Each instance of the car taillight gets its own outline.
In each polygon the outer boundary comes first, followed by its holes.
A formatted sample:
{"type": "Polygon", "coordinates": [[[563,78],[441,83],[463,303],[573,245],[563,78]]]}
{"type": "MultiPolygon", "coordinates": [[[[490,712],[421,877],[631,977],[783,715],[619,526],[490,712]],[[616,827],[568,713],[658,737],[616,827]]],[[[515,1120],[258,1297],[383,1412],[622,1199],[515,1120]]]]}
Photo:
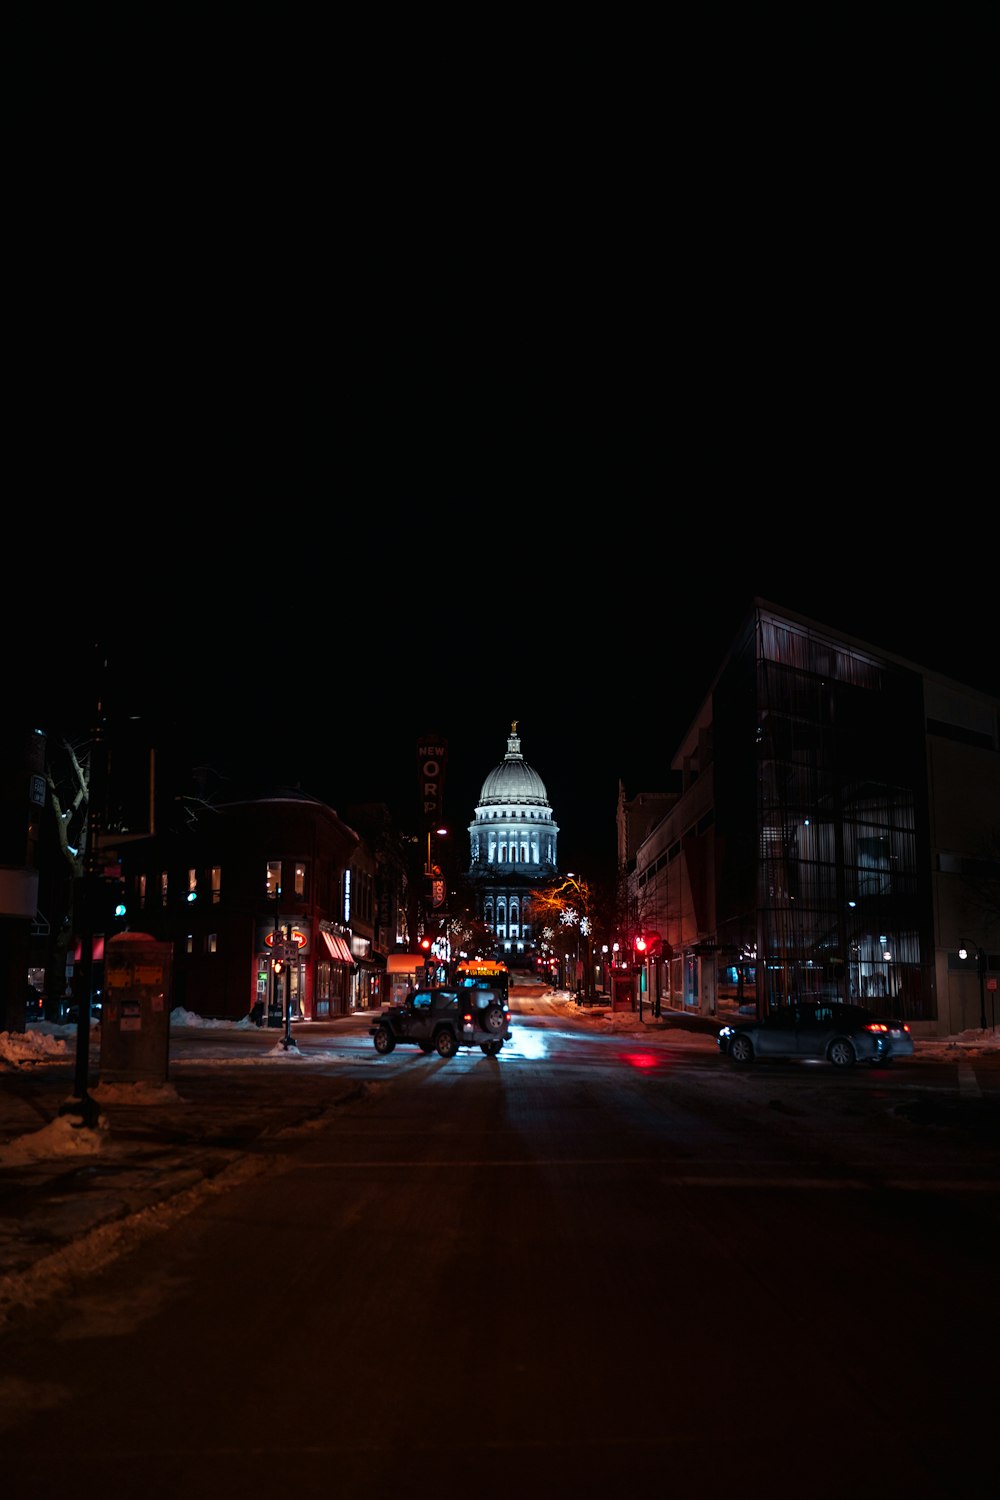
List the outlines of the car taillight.
{"type": "Polygon", "coordinates": [[[873,1033],[887,1033],[889,1029],[885,1023],[879,1022],[873,1022],[866,1025],[866,1030],[873,1033]]]}

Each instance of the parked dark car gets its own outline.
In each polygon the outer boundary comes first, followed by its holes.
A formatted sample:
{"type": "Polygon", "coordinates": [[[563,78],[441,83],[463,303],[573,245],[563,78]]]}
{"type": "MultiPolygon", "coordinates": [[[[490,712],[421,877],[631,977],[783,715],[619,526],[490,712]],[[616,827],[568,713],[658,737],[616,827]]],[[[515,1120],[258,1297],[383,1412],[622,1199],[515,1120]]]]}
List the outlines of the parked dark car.
{"type": "Polygon", "coordinates": [[[864,1007],[832,1002],[801,1002],[782,1007],[764,1019],[728,1024],[721,1027],[717,1038],[719,1049],[735,1063],[748,1064],[754,1060],[800,1058],[826,1061],[843,1070],[858,1063],[886,1066],[899,1056],[912,1056],[914,1048],[909,1026],[903,1021],[878,1019],[864,1007]]]}
{"type": "Polygon", "coordinates": [[[478,1046],[488,1055],[498,1055],[505,1040],[510,1040],[509,1011],[505,997],[495,990],[476,987],[459,989],[443,986],[433,986],[417,990],[400,1005],[384,1007],[369,1029],[376,1049],[381,1054],[388,1054],[400,1043],[412,1043],[428,1054],[434,1050],[443,1058],[451,1058],[461,1046],[478,1046]]]}

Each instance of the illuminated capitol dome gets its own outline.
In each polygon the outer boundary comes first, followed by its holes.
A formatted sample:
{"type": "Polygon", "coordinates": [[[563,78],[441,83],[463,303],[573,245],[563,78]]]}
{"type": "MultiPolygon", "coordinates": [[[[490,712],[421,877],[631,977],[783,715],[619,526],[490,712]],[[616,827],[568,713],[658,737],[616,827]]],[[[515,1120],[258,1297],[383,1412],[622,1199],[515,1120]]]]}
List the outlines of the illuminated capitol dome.
{"type": "Polygon", "coordinates": [[[507,741],[507,753],[502,763],[489,773],[483,784],[473,822],[469,827],[471,860],[468,878],[477,892],[477,914],[496,934],[499,946],[506,954],[519,955],[536,947],[530,919],[530,894],[533,887],[550,881],[557,874],[556,853],[558,826],[553,820],[545,785],[536,771],[523,759],[515,720],[507,741]]]}

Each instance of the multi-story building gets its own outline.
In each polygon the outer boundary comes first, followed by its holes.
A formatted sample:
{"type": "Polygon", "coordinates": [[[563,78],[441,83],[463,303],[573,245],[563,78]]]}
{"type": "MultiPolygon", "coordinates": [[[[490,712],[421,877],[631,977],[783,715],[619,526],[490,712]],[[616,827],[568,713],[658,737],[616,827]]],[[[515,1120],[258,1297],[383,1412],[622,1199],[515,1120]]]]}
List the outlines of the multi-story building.
{"type": "Polygon", "coordinates": [[[544,784],[538,773],[523,759],[516,721],[511,726],[505,759],[485,777],[470,829],[470,864],[467,877],[475,898],[477,916],[495,933],[497,952],[515,959],[534,953],[539,939],[533,928],[530,905],[532,891],[557,875],[557,828],[544,784]]]}
{"type": "Polygon", "coordinates": [[[240,1019],[250,1014],[272,1018],[289,1005],[292,1018],[321,1019],[351,1011],[371,994],[371,920],[372,856],[364,853],[356,879],[353,868],[361,838],[331,807],[300,793],[288,791],[281,795],[215,805],[180,832],[131,839],[119,845],[120,868],[129,928],[174,945],[172,1007],[182,1007],[207,1018],[240,1019]]]}
{"type": "Polygon", "coordinates": [[[618,801],[619,859],[627,884],[626,948],[644,933],[657,933],[658,955],[630,965],[638,997],[715,1015],[723,999],[763,1014],[797,996],[824,995],[905,1017],[917,1035],[948,1035],[982,1024],[1000,959],[1000,701],[759,599],[752,606],[670,765],[678,786],[659,797],[662,814],[648,827],[649,797],[618,801]]]}

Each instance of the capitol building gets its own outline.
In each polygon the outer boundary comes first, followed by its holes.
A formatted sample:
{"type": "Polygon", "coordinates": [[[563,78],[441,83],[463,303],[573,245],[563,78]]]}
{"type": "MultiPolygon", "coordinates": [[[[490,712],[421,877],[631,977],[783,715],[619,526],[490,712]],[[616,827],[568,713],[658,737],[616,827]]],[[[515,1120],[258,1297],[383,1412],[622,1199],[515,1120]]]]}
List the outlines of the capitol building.
{"type": "Polygon", "coordinates": [[[486,776],[469,830],[471,859],[467,877],[475,894],[477,916],[495,932],[498,952],[515,959],[535,950],[538,936],[532,930],[530,901],[533,890],[552,881],[558,875],[556,851],[558,831],[542,778],[523,758],[516,719],[511,725],[505,759],[486,776]]]}

